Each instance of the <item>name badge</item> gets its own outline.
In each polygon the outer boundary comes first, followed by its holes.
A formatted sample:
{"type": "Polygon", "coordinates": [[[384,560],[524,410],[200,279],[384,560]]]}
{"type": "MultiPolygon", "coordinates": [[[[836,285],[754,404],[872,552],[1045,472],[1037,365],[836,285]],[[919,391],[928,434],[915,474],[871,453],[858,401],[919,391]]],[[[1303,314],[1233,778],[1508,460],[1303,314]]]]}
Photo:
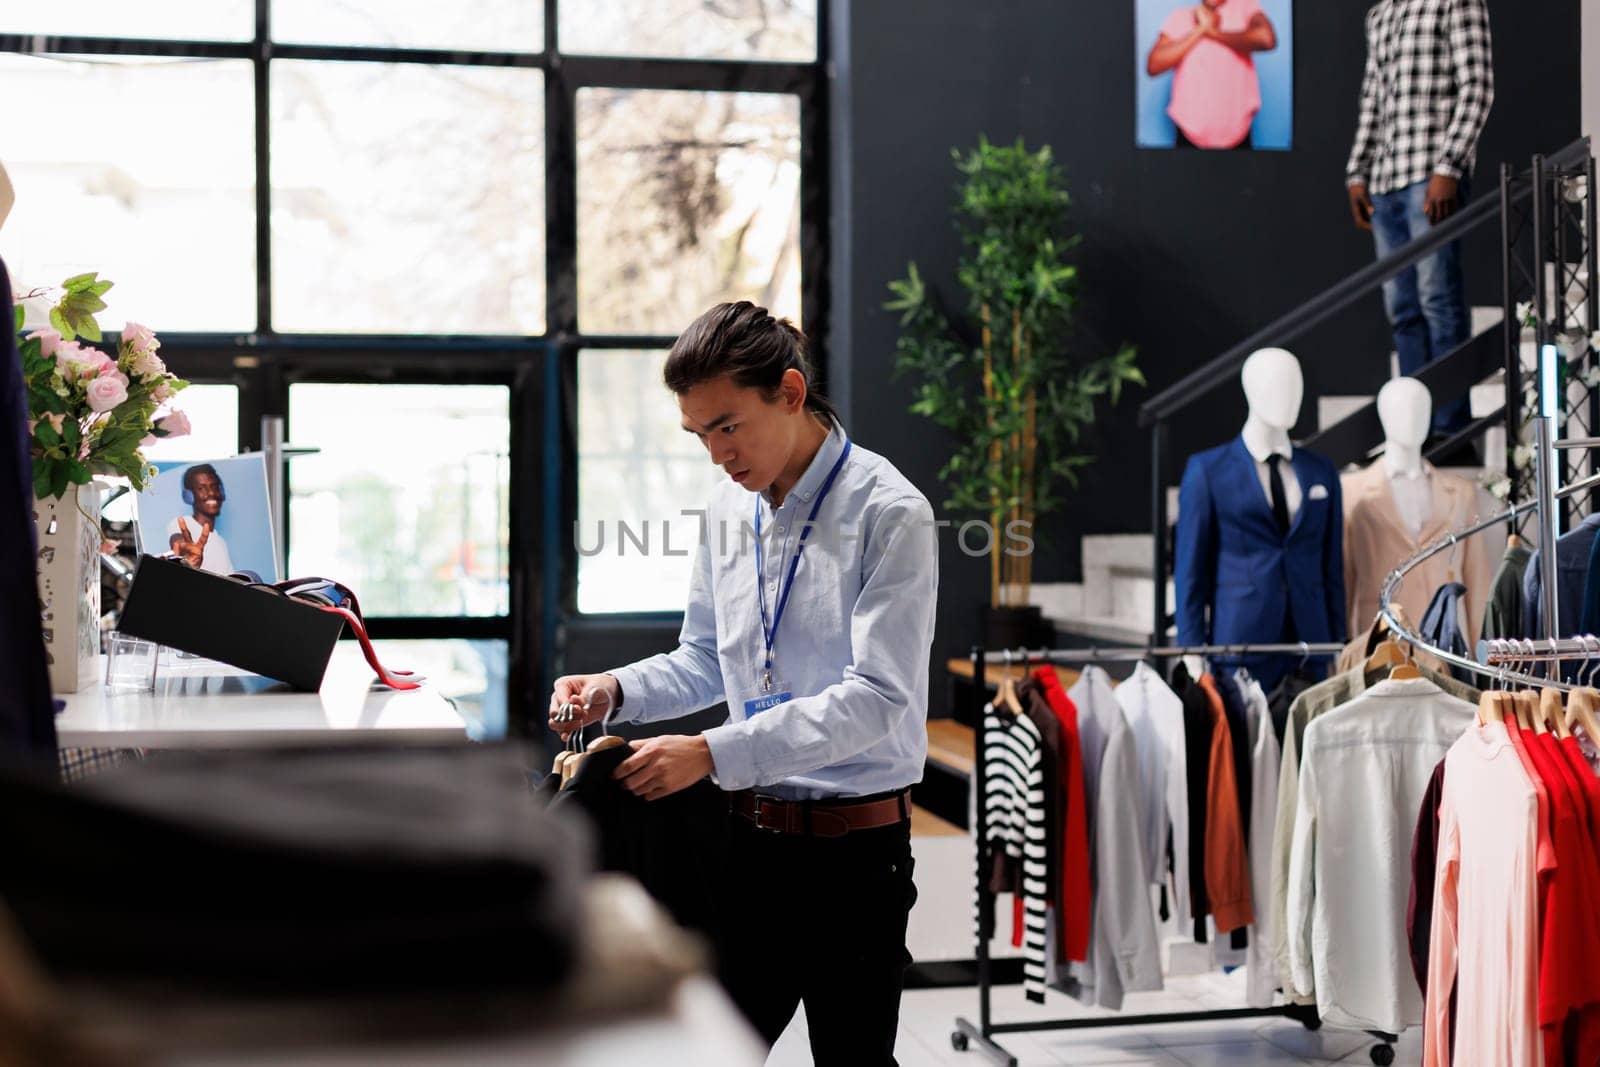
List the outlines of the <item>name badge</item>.
{"type": "Polygon", "coordinates": [[[744,702],[744,715],[747,720],[752,718],[761,712],[777,706],[792,699],[792,692],[785,691],[767,694],[744,702]]]}

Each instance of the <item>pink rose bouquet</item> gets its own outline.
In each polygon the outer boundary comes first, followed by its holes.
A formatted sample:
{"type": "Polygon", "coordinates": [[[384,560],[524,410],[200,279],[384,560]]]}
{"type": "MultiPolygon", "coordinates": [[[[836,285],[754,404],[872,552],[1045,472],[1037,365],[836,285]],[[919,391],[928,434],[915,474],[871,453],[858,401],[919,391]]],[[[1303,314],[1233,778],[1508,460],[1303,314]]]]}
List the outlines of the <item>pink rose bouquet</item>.
{"type": "MultiPolygon", "coordinates": [[[[62,497],[70,484],[86,484],[95,473],[126,476],[137,492],[155,475],[140,450],[161,439],[186,434],[192,429],[184,413],[163,407],[188,384],[170,373],[158,353],[160,342],[151,328],[131,321],[125,324],[113,354],[86,343],[104,340],[93,315],[107,306],[101,298],[114,285],[89,272],[62,282],[63,296],[50,313],[51,326],[18,337],[27,396],[34,487],[37,498],[62,497]]],[[[23,308],[16,307],[14,329],[22,335],[23,308]]]]}

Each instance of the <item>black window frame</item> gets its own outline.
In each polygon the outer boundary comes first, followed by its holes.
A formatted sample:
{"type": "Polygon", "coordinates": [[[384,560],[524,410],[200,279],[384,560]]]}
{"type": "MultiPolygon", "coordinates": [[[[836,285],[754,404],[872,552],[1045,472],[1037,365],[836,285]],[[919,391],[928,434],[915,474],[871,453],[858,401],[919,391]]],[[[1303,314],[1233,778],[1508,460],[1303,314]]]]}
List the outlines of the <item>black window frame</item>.
{"type": "MultiPolygon", "coordinates": [[[[584,334],[577,313],[576,93],[585,88],[775,93],[797,96],[800,113],[800,223],[801,315],[825,381],[828,364],[827,0],[818,0],[816,56],[810,61],[679,59],[564,54],[559,48],[559,0],[528,0],[544,6],[543,50],[536,52],[503,52],[277,42],[271,39],[271,0],[254,0],[254,37],[243,42],[0,33],[0,51],[36,56],[91,55],[250,60],[254,76],[256,329],[236,333],[162,332],[164,355],[190,381],[239,386],[239,449],[259,449],[261,420],[268,415],[289,416],[289,387],[302,382],[505,385],[511,390],[509,612],[495,617],[372,617],[368,628],[375,639],[501,639],[509,642],[508,729],[514,736],[539,732],[544,695],[560,668],[562,632],[580,617],[576,607],[578,551],[571,535],[578,516],[577,376],[580,351],[587,349],[665,350],[675,337],[662,335],[584,334]],[[545,210],[545,331],[537,336],[278,333],[272,326],[270,64],[279,59],[541,69],[543,73],[545,210]]],[[[673,626],[677,611],[587,616],[597,626],[673,626]]]]}

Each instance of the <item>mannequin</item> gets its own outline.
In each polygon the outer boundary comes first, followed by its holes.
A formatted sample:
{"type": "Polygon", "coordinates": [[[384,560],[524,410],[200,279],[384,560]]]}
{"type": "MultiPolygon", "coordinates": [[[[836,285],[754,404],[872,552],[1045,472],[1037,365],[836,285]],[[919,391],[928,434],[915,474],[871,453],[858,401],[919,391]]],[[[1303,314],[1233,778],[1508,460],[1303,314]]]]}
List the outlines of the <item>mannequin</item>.
{"type": "Polygon", "coordinates": [[[1378,392],[1377,403],[1379,418],[1385,434],[1384,466],[1389,476],[1389,484],[1401,517],[1414,538],[1418,536],[1432,510],[1431,488],[1422,455],[1422,446],[1430,430],[1432,402],[1428,389],[1415,379],[1402,377],[1391,380],[1378,392]]]}
{"type": "MultiPolygon", "coordinates": [[[[1430,431],[1432,404],[1428,388],[1413,378],[1393,378],[1379,392],[1376,404],[1385,435],[1384,455],[1366,469],[1344,476],[1345,522],[1345,584],[1349,599],[1348,629],[1358,636],[1369,630],[1378,611],[1381,587],[1394,566],[1467,523],[1477,512],[1477,489],[1469,480],[1436,469],[1422,457],[1422,446],[1430,431]]],[[[1466,610],[1460,624],[1469,646],[1476,641],[1492,579],[1492,562],[1485,534],[1464,541],[1420,564],[1399,587],[1396,600],[1411,622],[1422,622],[1432,597],[1440,587],[1458,581],[1466,586],[1466,610]]],[[[1354,666],[1364,656],[1366,641],[1360,635],[1340,659],[1340,667],[1354,666]]]]}
{"type": "MultiPolygon", "coordinates": [[[[1304,386],[1299,360],[1284,349],[1262,349],[1246,360],[1240,377],[1249,412],[1241,433],[1228,443],[1190,457],[1181,485],[1174,573],[1179,644],[1256,644],[1345,640],[1341,492],[1336,470],[1328,459],[1294,447],[1288,433],[1299,418],[1304,386]]],[[[1299,662],[1300,656],[1252,656],[1213,660],[1213,667],[1247,666],[1268,691],[1299,662]]]]}
{"type": "Polygon", "coordinates": [[[1246,360],[1240,375],[1248,407],[1246,431],[1264,435],[1273,446],[1290,447],[1289,431],[1298,420],[1303,394],[1303,376],[1297,359],[1288,351],[1278,348],[1258,350],[1246,360]]]}

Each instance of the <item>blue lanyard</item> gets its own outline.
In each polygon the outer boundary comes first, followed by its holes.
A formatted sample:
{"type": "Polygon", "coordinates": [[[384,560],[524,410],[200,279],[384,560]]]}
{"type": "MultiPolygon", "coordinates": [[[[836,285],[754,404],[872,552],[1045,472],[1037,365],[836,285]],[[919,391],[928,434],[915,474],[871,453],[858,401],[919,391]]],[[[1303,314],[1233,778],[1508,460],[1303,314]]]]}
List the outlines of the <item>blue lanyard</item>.
{"type": "Polygon", "coordinates": [[[772,687],[773,648],[777,630],[785,610],[793,584],[802,552],[820,509],[850,453],[853,444],[846,438],[843,450],[820,488],[807,520],[800,533],[795,554],[783,584],[780,589],[776,609],[769,624],[764,588],[765,575],[761,536],[761,503],[758,498],[755,505],[755,540],[758,598],[762,621],[765,655],[762,683],[764,692],[770,692],[772,687]]]}

